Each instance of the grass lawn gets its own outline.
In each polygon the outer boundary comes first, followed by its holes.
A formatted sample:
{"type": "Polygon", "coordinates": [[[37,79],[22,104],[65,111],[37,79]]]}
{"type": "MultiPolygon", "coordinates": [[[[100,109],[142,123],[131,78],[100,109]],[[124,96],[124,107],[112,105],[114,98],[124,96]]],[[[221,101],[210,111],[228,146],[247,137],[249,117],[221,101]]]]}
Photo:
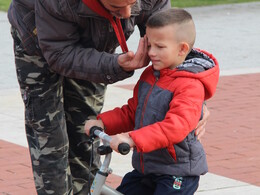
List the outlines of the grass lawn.
{"type": "Polygon", "coordinates": [[[172,6],[177,7],[183,7],[181,8],[187,7],[204,6],[210,5],[227,4],[238,3],[255,2],[259,2],[260,0],[171,0],[172,6]]]}
{"type": "Polygon", "coordinates": [[[11,0],[0,0],[0,10],[3,11],[7,11],[8,8],[10,4],[11,0]]]}
{"type": "MultiPolygon", "coordinates": [[[[234,3],[251,2],[255,2],[260,1],[260,0],[171,0],[172,4],[172,6],[177,7],[186,7],[203,6],[209,5],[226,4],[234,3]]],[[[0,0],[0,10],[4,11],[8,11],[7,10],[10,4],[11,0],[0,0]]]]}

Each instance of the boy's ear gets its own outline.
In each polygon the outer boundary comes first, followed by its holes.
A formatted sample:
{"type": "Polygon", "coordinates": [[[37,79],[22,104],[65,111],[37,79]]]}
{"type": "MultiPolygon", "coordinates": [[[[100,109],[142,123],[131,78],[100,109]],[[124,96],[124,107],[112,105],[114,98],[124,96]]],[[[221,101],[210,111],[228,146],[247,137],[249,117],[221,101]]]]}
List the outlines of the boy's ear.
{"type": "Polygon", "coordinates": [[[179,54],[180,56],[187,55],[190,49],[190,47],[188,43],[186,42],[181,42],[180,45],[179,50],[179,54]]]}

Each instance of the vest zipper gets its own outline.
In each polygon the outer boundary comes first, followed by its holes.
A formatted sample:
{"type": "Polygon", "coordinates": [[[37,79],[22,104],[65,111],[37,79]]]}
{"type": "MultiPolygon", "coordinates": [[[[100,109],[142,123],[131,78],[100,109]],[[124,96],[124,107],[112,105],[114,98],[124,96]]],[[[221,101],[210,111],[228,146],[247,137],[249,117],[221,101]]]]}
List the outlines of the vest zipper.
{"type": "MultiPolygon", "coordinates": [[[[153,89],[159,79],[157,76],[156,79],[151,88],[150,88],[148,93],[145,99],[144,104],[142,111],[142,113],[140,122],[141,124],[140,123],[140,128],[143,127],[143,122],[144,114],[147,102],[149,98],[149,96],[150,96],[153,89]]],[[[140,164],[142,173],[144,174],[144,167],[143,156],[143,152],[140,152],[140,164]]]]}
{"type": "Polygon", "coordinates": [[[158,78],[157,76],[156,79],[154,83],[151,88],[150,88],[148,93],[145,99],[144,104],[142,111],[141,119],[140,121],[141,125],[140,123],[140,128],[143,127],[143,122],[144,114],[146,106],[147,103],[153,89],[159,79],[158,78]]]}

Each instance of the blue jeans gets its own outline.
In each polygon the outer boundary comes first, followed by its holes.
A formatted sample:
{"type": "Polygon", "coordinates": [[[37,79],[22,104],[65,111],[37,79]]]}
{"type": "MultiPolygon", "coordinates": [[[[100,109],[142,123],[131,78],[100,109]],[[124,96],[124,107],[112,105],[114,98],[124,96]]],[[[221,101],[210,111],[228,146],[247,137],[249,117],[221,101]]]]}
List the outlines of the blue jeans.
{"type": "Polygon", "coordinates": [[[123,179],[120,185],[117,189],[120,192],[126,195],[163,195],[193,195],[196,191],[198,187],[199,183],[199,176],[190,176],[182,177],[167,175],[158,175],[152,174],[148,175],[144,175],[140,173],[136,170],[133,170],[133,171],[126,174],[123,179]]]}

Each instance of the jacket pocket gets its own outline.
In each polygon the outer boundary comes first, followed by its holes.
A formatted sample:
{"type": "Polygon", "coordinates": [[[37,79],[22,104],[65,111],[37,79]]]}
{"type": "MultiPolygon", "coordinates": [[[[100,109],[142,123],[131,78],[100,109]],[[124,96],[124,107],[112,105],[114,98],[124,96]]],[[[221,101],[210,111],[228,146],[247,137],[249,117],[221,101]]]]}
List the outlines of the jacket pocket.
{"type": "Polygon", "coordinates": [[[37,55],[41,54],[41,51],[38,44],[37,33],[37,31],[35,23],[35,15],[34,11],[31,11],[25,15],[23,19],[23,21],[26,27],[26,32],[22,38],[23,43],[26,51],[29,55],[33,55],[37,54],[37,55]]]}
{"type": "Polygon", "coordinates": [[[155,150],[154,151],[147,153],[145,153],[144,158],[145,164],[148,164],[152,162],[157,164],[164,165],[174,164],[175,162],[174,158],[172,157],[166,148],[161,149],[155,150]]]}
{"type": "Polygon", "coordinates": [[[34,107],[32,102],[33,98],[32,100],[31,95],[29,88],[30,87],[25,87],[24,91],[22,93],[22,97],[25,107],[25,117],[26,123],[32,125],[35,120],[34,111],[34,107]]]}
{"type": "Polygon", "coordinates": [[[38,44],[37,33],[37,31],[35,23],[35,14],[34,10],[30,10],[26,9],[23,5],[18,4],[16,5],[15,5],[17,20],[18,20],[18,24],[17,26],[13,26],[18,30],[25,52],[29,55],[41,55],[41,51],[38,44]]]}

